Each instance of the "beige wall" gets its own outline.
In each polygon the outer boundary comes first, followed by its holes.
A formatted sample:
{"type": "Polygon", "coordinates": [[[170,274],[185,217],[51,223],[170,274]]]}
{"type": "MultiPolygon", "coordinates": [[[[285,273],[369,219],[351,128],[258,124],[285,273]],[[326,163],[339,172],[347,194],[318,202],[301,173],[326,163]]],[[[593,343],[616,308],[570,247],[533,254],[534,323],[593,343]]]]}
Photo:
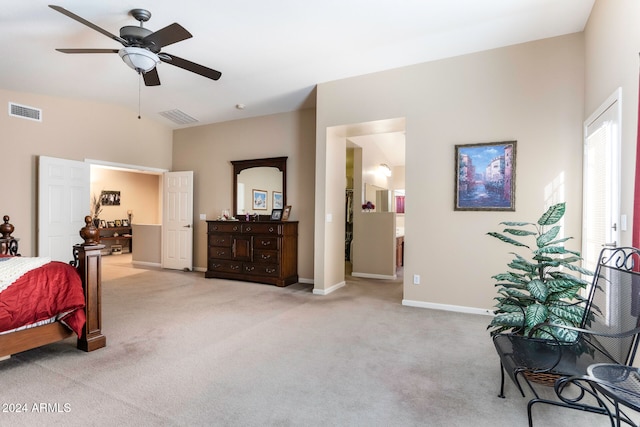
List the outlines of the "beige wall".
{"type": "Polygon", "coordinates": [[[621,232],[621,245],[632,245],[631,222],[633,215],[633,196],[635,177],[635,160],[638,117],[638,53],[640,49],[640,2],[633,0],[622,0],[610,1],[596,0],[593,10],[585,30],[585,60],[586,64],[585,99],[585,118],[594,112],[619,86],[622,90],[622,113],[621,156],[622,161],[621,202],[621,213],[628,216],[629,230],[621,232]]]}
{"type": "MultiPolygon", "coordinates": [[[[316,291],[321,292],[339,284],[342,259],[342,230],[326,222],[325,215],[331,213],[335,219],[344,216],[343,197],[344,180],[338,183],[333,177],[337,165],[345,162],[333,153],[344,153],[345,138],[338,135],[327,135],[327,129],[336,126],[402,117],[406,118],[406,186],[404,300],[413,303],[460,306],[483,309],[492,308],[495,291],[491,276],[504,270],[510,248],[486,236],[486,232],[496,230],[501,220],[536,220],[549,204],[567,200],[566,235],[579,237],[581,210],[581,161],[584,73],[584,42],[582,33],[539,41],[318,85],[316,177],[316,291]],[[516,212],[453,212],[454,164],[454,144],[517,140],[516,212]],[[410,279],[415,274],[421,275],[421,285],[412,285],[410,279]]],[[[580,238],[568,245],[573,249],[580,249],[580,238]]]]}
{"type": "Polygon", "coordinates": [[[127,211],[132,210],[132,223],[143,224],[161,224],[162,214],[161,195],[162,175],[109,169],[92,165],[91,170],[91,194],[99,197],[102,190],[113,191],[120,191],[121,195],[120,199],[121,203],[119,206],[104,206],[99,219],[111,220],[128,218],[127,211]]]}
{"type": "Polygon", "coordinates": [[[23,255],[36,255],[37,189],[37,156],[42,155],[81,161],[85,159],[91,159],[131,165],[138,165],[171,170],[172,131],[168,127],[145,118],[138,120],[136,112],[111,105],[0,90],[0,103],[5,106],[11,102],[42,109],[42,123],[0,114],[0,126],[3,181],[12,185],[4,185],[0,206],[0,215],[8,214],[16,228],[15,235],[20,238],[20,250],[23,255]]]}
{"type": "MultiPolygon", "coordinates": [[[[230,161],[271,157],[288,156],[287,167],[287,202],[292,208],[290,220],[299,220],[299,258],[298,269],[301,280],[313,280],[313,240],[315,139],[315,109],[299,111],[189,128],[175,131],[174,136],[173,159],[174,170],[194,170],[194,214],[197,219],[200,213],[205,213],[208,219],[216,219],[223,209],[232,209],[232,196],[233,170],[230,161]]],[[[206,268],[206,222],[194,221],[194,267],[201,269],[206,268]]],[[[343,186],[341,191],[344,196],[344,171],[342,177],[343,186]]]]}

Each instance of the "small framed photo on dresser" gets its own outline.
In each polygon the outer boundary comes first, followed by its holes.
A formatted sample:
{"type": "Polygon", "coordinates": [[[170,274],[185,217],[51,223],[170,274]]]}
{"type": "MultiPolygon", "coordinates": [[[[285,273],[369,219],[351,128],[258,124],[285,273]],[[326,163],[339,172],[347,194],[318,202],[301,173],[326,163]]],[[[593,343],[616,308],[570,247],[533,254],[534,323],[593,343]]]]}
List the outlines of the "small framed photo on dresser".
{"type": "Polygon", "coordinates": [[[121,226],[124,227],[128,227],[130,226],[129,221],[128,219],[122,219],[121,222],[121,226]]]}
{"type": "Polygon", "coordinates": [[[121,220],[118,219],[114,221],[115,228],[116,227],[121,227],[122,223],[121,224],[121,220]]]}
{"type": "Polygon", "coordinates": [[[271,215],[271,220],[280,221],[282,218],[283,209],[273,209],[271,215]]]}
{"type": "Polygon", "coordinates": [[[291,205],[287,205],[284,209],[283,211],[282,218],[283,221],[287,221],[289,218],[291,210],[291,205]]]}

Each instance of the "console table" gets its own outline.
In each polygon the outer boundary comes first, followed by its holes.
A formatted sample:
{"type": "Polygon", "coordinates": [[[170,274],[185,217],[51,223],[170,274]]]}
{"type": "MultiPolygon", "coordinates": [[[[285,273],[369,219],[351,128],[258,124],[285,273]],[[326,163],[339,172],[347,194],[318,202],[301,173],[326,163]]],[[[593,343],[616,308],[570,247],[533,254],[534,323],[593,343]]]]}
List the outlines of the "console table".
{"type": "Polygon", "coordinates": [[[297,259],[298,221],[259,221],[255,222],[237,221],[207,221],[208,227],[207,265],[206,278],[218,278],[247,281],[285,286],[298,282],[297,259]]]}

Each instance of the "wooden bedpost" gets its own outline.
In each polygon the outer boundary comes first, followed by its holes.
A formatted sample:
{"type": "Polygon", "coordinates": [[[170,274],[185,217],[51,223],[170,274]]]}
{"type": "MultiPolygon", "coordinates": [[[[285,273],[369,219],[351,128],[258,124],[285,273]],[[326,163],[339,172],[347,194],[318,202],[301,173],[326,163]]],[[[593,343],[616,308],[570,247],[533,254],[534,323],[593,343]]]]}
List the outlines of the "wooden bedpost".
{"type": "Polygon", "coordinates": [[[82,280],[85,296],[85,303],[86,321],[82,336],[77,339],[77,348],[89,352],[106,346],[106,338],[101,331],[102,324],[101,313],[101,250],[106,246],[99,244],[99,233],[93,224],[90,216],[86,216],[85,219],[86,226],[80,230],[80,234],[86,243],[74,245],[74,251],[75,265],[82,280]]]}

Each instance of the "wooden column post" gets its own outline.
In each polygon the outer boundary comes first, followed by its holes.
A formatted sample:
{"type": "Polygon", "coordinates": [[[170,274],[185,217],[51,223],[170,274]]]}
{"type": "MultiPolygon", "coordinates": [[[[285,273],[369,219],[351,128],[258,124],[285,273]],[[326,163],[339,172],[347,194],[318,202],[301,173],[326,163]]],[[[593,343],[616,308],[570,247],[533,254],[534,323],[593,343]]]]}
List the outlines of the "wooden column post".
{"type": "Polygon", "coordinates": [[[78,338],[77,344],[77,348],[89,352],[106,346],[106,338],[101,331],[102,324],[101,311],[101,250],[106,246],[99,244],[85,244],[74,245],[74,251],[77,255],[77,268],[82,280],[85,296],[85,302],[86,322],[83,331],[82,337],[78,338]]]}

